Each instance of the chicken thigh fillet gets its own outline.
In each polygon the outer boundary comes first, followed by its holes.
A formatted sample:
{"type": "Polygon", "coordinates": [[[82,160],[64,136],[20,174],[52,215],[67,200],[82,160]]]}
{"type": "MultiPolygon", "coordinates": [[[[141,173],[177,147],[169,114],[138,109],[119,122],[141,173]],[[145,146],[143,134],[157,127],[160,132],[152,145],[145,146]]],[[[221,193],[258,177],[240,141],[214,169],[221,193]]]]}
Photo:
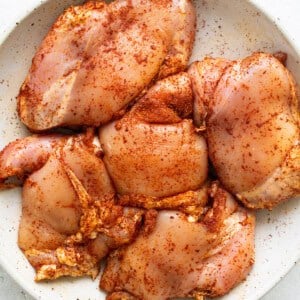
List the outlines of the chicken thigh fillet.
{"type": "Polygon", "coordinates": [[[159,212],[154,228],[142,232],[133,243],[111,254],[101,280],[101,288],[110,293],[126,292],[132,295],[133,299],[156,300],[168,299],[176,297],[193,297],[202,295],[219,296],[224,294],[246,277],[253,263],[254,251],[254,217],[238,206],[231,196],[218,187],[214,195],[214,203],[213,208],[209,210],[200,222],[191,221],[187,216],[180,212],[172,211],[165,211],[159,212]]]}
{"type": "Polygon", "coordinates": [[[206,59],[201,62],[194,63],[190,69],[197,102],[195,113],[196,122],[206,119],[209,155],[220,179],[227,189],[238,196],[246,205],[252,208],[271,208],[279,203],[300,193],[300,149],[299,104],[296,91],[296,86],[291,74],[277,58],[269,54],[261,53],[256,53],[246,58],[235,62],[231,62],[220,59],[206,59]]]}
{"type": "Polygon", "coordinates": [[[203,137],[196,132],[191,120],[181,119],[192,113],[192,104],[193,100],[190,80],[186,73],[180,73],[157,82],[144,97],[139,100],[129,113],[120,120],[100,128],[100,140],[104,153],[104,162],[119,194],[134,194],[155,197],[165,197],[200,188],[207,176],[207,154],[206,143],[203,137]]]}
{"type": "Polygon", "coordinates": [[[114,196],[115,192],[105,167],[99,155],[101,150],[95,141],[92,132],[88,131],[87,133],[75,136],[49,135],[27,137],[11,143],[0,153],[0,178],[3,182],[7,177],[14,176],[25,178],[22,197],[22,214],[19,229],[19,236],[18,243],[37,273],[36,280],[55,279],[61,276],[91,276],[95,278],[99,271],[99,262],[111,249],[130,242],[135,236],[143,215],[143,210],[115,205],[114,196]]]}

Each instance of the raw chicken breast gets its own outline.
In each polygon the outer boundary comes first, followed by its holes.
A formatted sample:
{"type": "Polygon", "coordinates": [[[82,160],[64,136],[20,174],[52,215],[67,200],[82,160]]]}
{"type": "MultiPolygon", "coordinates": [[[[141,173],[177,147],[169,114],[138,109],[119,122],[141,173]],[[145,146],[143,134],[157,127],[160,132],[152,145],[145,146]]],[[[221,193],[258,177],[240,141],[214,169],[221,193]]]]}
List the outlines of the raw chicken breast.
{"type": "Polygon", "coordinates": [[[40,131],[59,126],[75,126],[86,125],[97,126],[107,122],[145,89],[155,77],[161,78],[185,69],[191,52],[195,28],[195,13],[192,4],[189,0],[179,0],[150,1],[142,0],[116,0],[109,4],[102,1],[91,1],[79,6],[69,8],[60,16],[45,38],[35,56],[30,70],[18,97],[18,109],[20,118],[31,130],[40,131]]]}

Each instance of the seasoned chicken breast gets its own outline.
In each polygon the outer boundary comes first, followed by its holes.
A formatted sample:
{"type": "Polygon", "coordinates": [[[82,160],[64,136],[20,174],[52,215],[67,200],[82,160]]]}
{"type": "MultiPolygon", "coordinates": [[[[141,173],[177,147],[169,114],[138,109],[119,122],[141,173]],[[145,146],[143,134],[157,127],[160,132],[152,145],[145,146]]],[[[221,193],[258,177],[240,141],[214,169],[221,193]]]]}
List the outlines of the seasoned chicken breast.
{"type": "Polygon", "coordinates": [[[137,96],[156,78],[161,78],[185,69],[190,55],[194,39],[195,25],[195,13],[192,3],[188,0],[166,0],[162,1],[148,0],[116,0],[109,4],[102,1],[91,1],[79,6],[71,7],[62,14],[52,27],[39,48],[33,60],[32,65],[18,96],[18,109],[20,118],[31,130],[40,131],[59,126],[79,126],[84,125],[97,126],[107,122],[137,96]]]}

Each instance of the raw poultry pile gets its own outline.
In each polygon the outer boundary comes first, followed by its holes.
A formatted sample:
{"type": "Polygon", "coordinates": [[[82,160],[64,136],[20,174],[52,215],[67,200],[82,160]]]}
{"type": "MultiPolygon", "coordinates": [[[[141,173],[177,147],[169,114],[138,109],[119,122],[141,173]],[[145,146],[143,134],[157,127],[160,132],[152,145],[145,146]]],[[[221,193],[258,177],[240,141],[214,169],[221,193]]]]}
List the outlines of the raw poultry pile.
{"type": "Polygon", "coordinates": [[[248,209],[272,208],[281,202],[300,194],[300,149],[299,104],[294,79],[285,66],[286,56],[282,54],[255,53],[243,59],[232,61],[222,58],[207,57],[188,66],[194,40],[196,21],[194,8],[190,0],[117,0],[109,4],[100,1],[87,3],[67,9],[51,28],[34,57],[32,65],[18,96],[18,110],[21,121],[35,134],[8,144],[0,154],[0,172],[1,188],[13,187],[11,177],[18,177],[23,184],[22,209],[18,244],[36,271],[36,280],[55,279],[62,276],[91,276],[94,280],[99,273],[101,260],[107,257],[107,262],[99,286],[108,293],[107,299],[166,299],[178,297],[196,298],[207,295],[213,297],[224,295],[246,278],[254,261],[254,239],[255,217],[248,209]],[[72,129],[73,134],[58,133],[61,127],[72,129]]]}

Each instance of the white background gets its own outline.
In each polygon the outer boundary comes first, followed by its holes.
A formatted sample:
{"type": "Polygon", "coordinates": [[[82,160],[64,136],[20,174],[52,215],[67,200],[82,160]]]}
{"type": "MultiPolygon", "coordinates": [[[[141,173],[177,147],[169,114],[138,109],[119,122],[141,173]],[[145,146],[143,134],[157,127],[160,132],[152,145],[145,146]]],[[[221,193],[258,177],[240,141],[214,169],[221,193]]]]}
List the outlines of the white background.
{"type": "MultiPolygon", "coordinates": [[[[299,19],[300,5],[300,0],[289,0],[285,1],[279,0],[253,0],[253,2],[267,13],[278,25],[284,32],[290,36],[292,41],[300,54],[300,23],[299,19]]],[[[0,44],[18,21],[40,3],[45,2],[45,0],[0,0],[0,44]]],[[[300,298],[300,263],[298,263],[279,284],[264,297],[263,300],[289,300],[300,298]]],[[[0,266],[0,299],[11,300],[22,300],[26,299],[31,300],[32,298],[25,293],[6,273],[0,266]]]]}

